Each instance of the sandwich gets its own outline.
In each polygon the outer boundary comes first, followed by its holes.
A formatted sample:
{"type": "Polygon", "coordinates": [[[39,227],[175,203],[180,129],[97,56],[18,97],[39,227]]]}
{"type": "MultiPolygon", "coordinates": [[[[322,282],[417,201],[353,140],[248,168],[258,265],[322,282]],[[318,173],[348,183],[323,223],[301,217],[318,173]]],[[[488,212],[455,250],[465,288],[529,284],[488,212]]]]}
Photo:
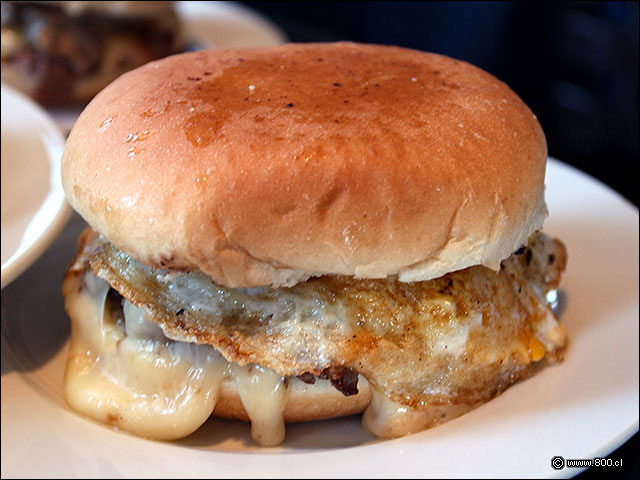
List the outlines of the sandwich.
{"type": "Polygon", "coordinates": [[[288,45],[256,49],[220,49],[175,55],[126,73],[98,94],[82,113],[69,136],[62,161],[62,180],[69,202],[89,224],[62,284],[72,328],[64,389],[67,403],[81,414],[147,438],[170,440],[191,434],[212,415],[249,421],[255,442],[271,447],[284,441],[286,423],[363,414],[363,425],[378,438],[392,438],[432,427],[475,408],[546,365],[561,361],[569,341],[551,308],[548,295],[557,289],[568,256],[562,243],[540,232],[545,216],[544,179],[547,154],[544,134],[533,112],[503,83],[473,65],[439,55],[390,46],[333,43],[288,45]]]}
{"type": "Polygon", "coordinates": [[[2,3],[1,57],[2,63],[2,80],[29,95],[42,104],[63,105],[86,103],[97,93],[123,73],[153,60],[177,53],[181,43],[179,23],[172,2],[156,1],[94,1],[13,1],[2,3]]]}

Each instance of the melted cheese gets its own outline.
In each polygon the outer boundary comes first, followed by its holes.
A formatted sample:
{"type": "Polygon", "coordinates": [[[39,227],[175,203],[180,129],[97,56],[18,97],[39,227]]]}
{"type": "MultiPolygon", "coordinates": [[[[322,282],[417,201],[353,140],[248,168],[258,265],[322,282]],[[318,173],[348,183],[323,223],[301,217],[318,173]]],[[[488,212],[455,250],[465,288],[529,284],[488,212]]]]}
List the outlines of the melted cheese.
{"type": "MultiPolygon", "coordinates": [[[[224,377],[231,377],[251,423],[253,440],[260,445],[273,446],[281,443],[285,436],[284,412],[288,401],[289,383],[300,383],[297,379],[285,377],[268,368],[253,364],[243,366],[228,362],[211,346],[177,341],[167,338],[158,325],[146,319],[143,310],[125,300],[123,306],[124,319],[117,319],[106,305],[109,284],[88,272],[82,288],[67,296],[66,305],[72,320],[72,336],[69,357],[65,374],[65,397],[74,409],[89,417],[144,437],[161,440],[178,439],[191,433],[204,423],[214,410],[220,385],[224,377]]],[[[393,402],[372,388],[373,397],[363,416],[363,425],[377,436],[384,438],[396,437],[422,430],[454,416],[450,407],[436,407],[425,413],[393,402]]],[[[302,385],[303,389],[332,388],[327,380],[313,385],[302,385]]],[[[454,338],[447,340],[451,346],[458,343],[454,338]]]]}
{"type": "Polygon", "coordinates": [[[65,397],[73,408],[92,418],[118,427],[144,437],[163,440],[180,438],[193,432],[210,416],[215,404],[218,387],[228,363],[210,346],[173,342],[160,335],[141,336],[144,331],[153,331],[152,327],[147,326],[139,309],[130,305],[125,306],[127,326],[123,328],[104,306],[109,287],[107,283],[87,275],[86,287],[68,300],[67,305],[71,318],[78,319],[72,323],[72,337],[65,378],[65,397]]]}
{"type": "Polygon", "coordinates": [[[240,366],[232,363],[232,370],[235,380],[237,389],[244,407],[251,421],[251,427],[252,437],[256,443],[266,446],[274,446],[280,444],[284,440],[285,432],[284,411],[286,406],[288,389],[285,377],[280,376],[273,370],[256,365],[240,366]]]}
{"type": "Polygon", "coordinates": [[[86,288],[67,297],[67,307],[73,320],[70,352],[65,375],[65,397],[73,408],[90,417],[147,438],[166,440],[181,438],[193,432],[209,418],[215,406],[219,387],[224,375],[233,375],[244,406],[252,422],[252,432],[255,442],[264,445],[276,445],[284,440],[284,425],[283,414],[286,403],[286,380],[269,369],[256,366],[241,367],[228,362],[210,346],[173,341],[166,338],[159,326],[145,319],[143,311],[125,300],[123,307],[125,324],[119,323],[105,306],[109,284],[88,273],[85,279],[86,288]]]}
{"type": "Polygon", "coordinates": [[[372,433],[380,438],[393,438],[418,432],[434,426],[461,415],[469,411],[472,407],[465,405],[431,407],[426,411],[420,411],[395,402],[376,390],[372,388],[372,399],[363,416],[363,425],[372,433]]]}

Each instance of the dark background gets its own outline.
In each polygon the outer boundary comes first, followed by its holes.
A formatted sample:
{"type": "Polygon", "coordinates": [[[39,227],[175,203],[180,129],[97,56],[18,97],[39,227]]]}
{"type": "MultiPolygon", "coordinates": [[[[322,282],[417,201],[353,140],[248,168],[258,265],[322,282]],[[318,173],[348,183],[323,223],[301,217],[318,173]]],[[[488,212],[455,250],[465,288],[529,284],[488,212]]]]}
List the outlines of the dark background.
{"type": "MultiPolygon", "coordinates": [[[[619,192],[637,206],[638,202],[639,131],[638,48],[639,2],[629,2],[294,2],[242,2],[271,19],[295,42],[347,40],[403,46],[444,54],[473,63],[506,82],[531,108],[538,117],[547,137],[549,154],[593,175],[619,192]]],[[[638,478],[638,434],[609,457],[614,460],[623,458],[623,468],[590,469],[580,475],[582,479],[596,478],[605,473],[621,478],[638,478]]]]}

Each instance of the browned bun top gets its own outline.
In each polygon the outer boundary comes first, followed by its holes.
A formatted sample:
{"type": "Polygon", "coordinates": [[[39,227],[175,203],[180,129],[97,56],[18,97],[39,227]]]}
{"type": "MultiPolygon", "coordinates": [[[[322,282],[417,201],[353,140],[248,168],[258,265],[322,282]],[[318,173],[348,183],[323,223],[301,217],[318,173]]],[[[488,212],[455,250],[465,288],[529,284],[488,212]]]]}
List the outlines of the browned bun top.
{"type": "Polygon", "coordinates": [[[72,206],[95,228],[120,248],[149,265],[201,270],[226,286],[287,285],[315,275],[331,273],[370,277],[397,275],[403,282],[428,279],[478,263],[494,268],[540,227],[546,212],[543,197],[546,150],[545,137],[534,115],[512,90],[491,75],[467,63],[442,56],[402,48],[349,43],[291,44],[273,48],[208,50],[174,56],[144,66],[120,77],[103,91],[86,107],[69,136],[62,166],[63,183],[72,206]]]}

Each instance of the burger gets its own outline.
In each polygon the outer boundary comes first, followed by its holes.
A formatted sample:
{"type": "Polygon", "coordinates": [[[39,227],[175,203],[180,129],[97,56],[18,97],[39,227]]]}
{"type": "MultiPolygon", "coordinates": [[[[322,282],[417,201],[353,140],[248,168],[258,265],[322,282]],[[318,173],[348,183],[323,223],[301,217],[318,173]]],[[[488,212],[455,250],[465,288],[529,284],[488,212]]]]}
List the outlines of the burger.
{"type": "Polygon", "coordinates": [[[538,370],[540,364],[562,361],[568,339],[546,299],[557,287],[567,259],[563,244],[539,232],[547,212],[544,200],[546,140],[533,112],[502,82],[466,62],[409,49],[352,43],[296,44],[257,49],[225,49],[187,53],[153,62],[126,74],[105,88],[84,110],[68,138],[62,162],[62,181],[70,203],[91,226],[80,237],[78,251],[64,278],[63,291],[72,326],[64,389],[68,404],[83,415],[148,438],[171,440],[191,434],[212,415],[250,421],[254,441],[265,446],[283,442],[286,424],[363,413],[363,425],[379,438],[390,438],[429,428],[477,407],[538,370]]]}
{"type": "Polygon", "coordinates": [[[87,102],[97,93],[123,73],[151,61],[177,52],[181,43],[179,21],[171,2],[155,1],[3,1],[1,38],[2,80],[29,95],[42,104],[61,105],[87,102]]]}

